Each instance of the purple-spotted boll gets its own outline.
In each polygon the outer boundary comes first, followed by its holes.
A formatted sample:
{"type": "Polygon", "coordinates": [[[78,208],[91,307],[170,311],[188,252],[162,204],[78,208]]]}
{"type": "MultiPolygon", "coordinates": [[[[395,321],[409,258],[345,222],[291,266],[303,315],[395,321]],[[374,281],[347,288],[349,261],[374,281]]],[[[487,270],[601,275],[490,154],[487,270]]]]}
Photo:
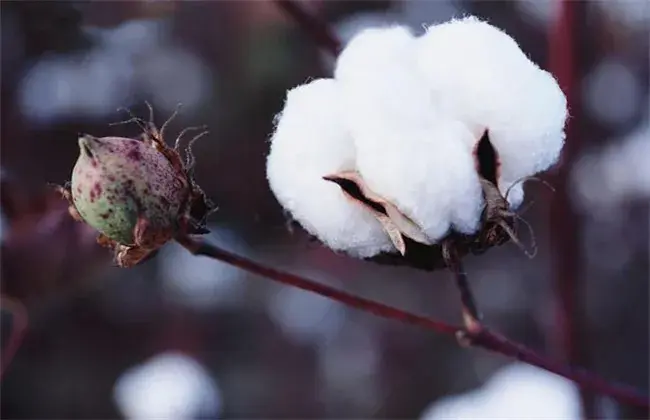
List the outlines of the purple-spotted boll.
{"type": "Polygon", "coordinates": [[[100,232],[96,242],[112,249],[118,266],[131,267],[143,261],[171,239],[179,239],[188,235],[209,233],[206,223],[208,215],[216,209],[213,202],[208,199],[191,176],[195,162],[191,147],[196,140],[208,133],[204,130],[189,141],[185,150],[185,161],[181,156],[179,149],[183,135],[187,131],[206,127],[189,127],[182,131],[176,139],[173,147],[167,146],[163,136],[164,129],[176,113],[165,122],[159,131],[153,122],[153,110],[148,103],[151,117],[149,123],[134,116],[127,122],[135,122],[143,131],[138,139],[111,137],[99,138],[85,134],[78,139],[80,154],[73,171],[71,182],[57,189],[70,204],[69,210],[72,218],[86,223],[100,232]]]}
{"type": "Polygon", "coordinates": [[[90,225],[110,239],[122,245],[143,245],[137,243],[135,235],[138,219],[147,220],[150,232],[164,242],[171,237],[176,227],[178,214],[187,195],[187,182],[178,173],[166,156],[145,142],[138,140],[114,137],[97,138],[89,135],[85,135],[79,138],[80,155],[73,171],[71,190],[74,205],[80,216],[90,225]]]}

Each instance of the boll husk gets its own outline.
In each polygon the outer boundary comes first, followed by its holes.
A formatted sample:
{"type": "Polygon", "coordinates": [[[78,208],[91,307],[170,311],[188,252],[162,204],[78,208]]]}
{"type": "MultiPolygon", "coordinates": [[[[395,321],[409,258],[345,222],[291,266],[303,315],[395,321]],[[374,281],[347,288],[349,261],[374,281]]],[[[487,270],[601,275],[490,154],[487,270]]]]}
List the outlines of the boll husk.
{"type": "Polygon", "coordinates": [[[87,223],[110,239],[122,245],[137,245],[134,233],[139,218],[147,220],[150,229],[170,238],[176,228],[177,220],[182,205],[187,196],[187,184],[164,155],[143,141],[131,139],[112,137],[99,138],[88,135],[79,137],[80,154],[72,174],[71,187],[72,199],[77,211],[87,223]]]}
{"type": "Polygon", "coordinates": [[[383,230],[381,224],[365,209],[346,197],[335,183],[325,181],[323,177],[355,169],[356,156],[351,136],[344,124],[341,111],[340,89],[333,79],[318,79],[288,91],[283,111],[276,120],[276,127],[271,139],[270,152],[267,159],[267,176],[271,190],[285,210],[310,233],[332,249],[344,251],[356,257],[365,258],[381,253],[395,250],[388,236],[383,230]]]}

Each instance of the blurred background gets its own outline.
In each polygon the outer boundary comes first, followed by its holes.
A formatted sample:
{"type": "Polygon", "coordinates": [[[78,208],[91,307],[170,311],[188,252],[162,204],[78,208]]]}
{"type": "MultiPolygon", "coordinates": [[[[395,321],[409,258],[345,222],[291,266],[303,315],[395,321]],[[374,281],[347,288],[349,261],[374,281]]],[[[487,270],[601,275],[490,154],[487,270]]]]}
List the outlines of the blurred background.
{"type": "MultiPolygon", "coordinates": [[[[311,78],[330,75],[333,60],[272,1],[135,1],[123,2],[2,1],[1,6],[1,259],[3,296],[23,303],[29,314],[29,329],[2,379],[1,418],[386,418],[647,418],[648,412],[619,405],[607,398],[581,395],[571,382],[479,349],[460,348],[455,340],[394,321],[383,320],[295,288],[281,286],[207,258],[193,257],[177,245],[168,245],[154,258],[132,270],[113,268],[106,251],[94,245],[94,232],[67,217],[65,202],[46,190],[46,184],[67,182],[77,156],[77,134],[137,136],[137,126],[108,126],[127,117],[115,110],[121,105],[146,118],[145,100],[151,101],[160,125],[180,102],[184,105],[167,136],[187,126],[209,124],[210,134],[197,143],[197,181],[220,208],[210,219],[211,240],[226,249],[370,298],[451,322],[460,322],[457,292],[448,273],[380,266],[339,256],[309,240],[299,228],[290,226],[265,181],[265,159],[274,115],[282,109],[285,91],[311,78]]],[[[554,195],[536,183],[527,184],[527,201],[535,201],[524,216],[534,227],[540,253],[531,261],[511,243],[465,262],[486,322],[513,339],[552,356],[567,358],[609,379],[624,382],[648,392],[648,353],[650,146],[649,47],[650,4],[643,0],[572,2],[569,31],[557,30],[563,11],[560,0],[500,1],[312,1],[301,4],[329,24],[344,42],[363,27],[398,22],[422,32],[423,26],[472,13],[506,30],[541,67],[570,75],[562,82],[570,91],[572,121],[563,168],[545,176],[559,189],[554,195]],[[558,52],[571,46],[570,56],[558,52]]],[[[21,319],[3,303],[3,349],[21,319]]]]}

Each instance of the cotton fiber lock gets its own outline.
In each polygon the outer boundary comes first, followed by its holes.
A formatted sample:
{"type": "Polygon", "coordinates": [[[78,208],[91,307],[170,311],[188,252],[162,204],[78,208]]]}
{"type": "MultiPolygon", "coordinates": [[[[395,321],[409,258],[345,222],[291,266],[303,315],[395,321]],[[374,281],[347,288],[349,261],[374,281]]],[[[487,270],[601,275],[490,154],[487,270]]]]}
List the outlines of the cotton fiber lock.
{"type": "MultiPolygon", "coordinates": [[[[497,153],[499,166],[497,177],[499,190],[504,194],[513,183],[547,169],[557,161],[565,140],[564,128],[567,115],[566,99],[557,82],[551,74],[541,69],[526,56],[514,39],[501,30],[474,17],[469,17],[432,26],[416,42],[418,69],[426,79],[426,87],[442,108],[451,113],[473,130],[473,149],[484,130],[488,130],[489,139],[497,153]]],[[[523,201],[523,184],[517,183],[507,198],[515,208],[523,201]]]]}
{"type": "MultiPolygon", "coordinates": [[[[383,203],[388,215],[401,232],[421,243],[438,244],[451,230],[470,235],[480,229],[482,212],[485,205],[476,154],[480,138],[488,139],[498,158],[496,181],[502,194],[519,179],[546,169],[557,160],[564,141],[564,125],[567,115],[566,100],[554,78],[527,58],[515,41],[501,30],[471,17],[430,27],[422,37],[416,37],[406,28],[397,26],[364,30],[352,39],[337,60],[334,78],[317,80],[289,91],[284,110],[279,114],[267,163],[267,174],[271,188],[280,203],[304,228],[331,248],[364,258],[384,252],[404,252],[383,215],[368,203],[331,181],[333,175],[354,180],[362,193],[376,203],[383,203]]],[[[513,208],[523,201],[523,188],[518,183],[507,197],[513,208]]]]}
{"type": "Polygon", "coordinates": [[[467,144],[472,142],[472,134],[466,126],[441,109],[425,88],[425,80],[416,68],[416,39],[405,27],[393,27],[384,29],[368,29],[352,39],[337,61],[335,79],[341,88],[342,106],[345,122],[351,131],[357,151],[357,168],[370,189],[396,206],[422,229],[431,242],[437,242],[444,237],[451,227],[463,233],[473,233],[478,227],[482,206],[481,188],[470,149],[467,144]]]}
{"type": "Polygon", "coordinates": [[[340,107],[340,89],[336,81],[329,79],[319,79],[288,91],[284,109],[276,120],[276,128],[271,140],[271,148],[267,163],[267,175],[271,189],[283,207],[310,233],[334,250],[346,251],[350,254],[362,258],[368,257],[394,249],[381,225],[370,212],[345,197],[339,186],[323,179],[327,175],[355,169],[356,156],[352,138],[344,123],[340,107]]]}

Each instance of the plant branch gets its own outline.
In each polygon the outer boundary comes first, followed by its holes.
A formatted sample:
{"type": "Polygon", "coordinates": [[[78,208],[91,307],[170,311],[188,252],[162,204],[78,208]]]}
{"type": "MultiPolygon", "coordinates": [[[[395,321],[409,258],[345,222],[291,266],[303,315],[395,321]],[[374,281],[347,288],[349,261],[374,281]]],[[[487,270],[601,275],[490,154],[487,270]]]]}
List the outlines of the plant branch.
{"type": "MultiPolygon", "coordinates": [[[[588,349],[585,344],[584,316],[580,305],[581,267],[580,239],[582,234],[581,220],[572,208],[569,187],[570,174],[573,164],[579,156],[584,136],[578,133],[581,112],[580,105],[580,85],[577,81],[579,76],[581,59],[579,34],[588,31],[584,28],[585,12],[582,5],[577,2],[563,0],[559,2],[560,13],[554,24],[550,26],[548,37],[549,67],[557,79],[567,98],[567,102],[573,118],[568,119],[566,127],[567,140],[562,155],[562,160],[552,180],[557,192],[551,198],[550,214],[551,234],[550,239],[551,247],[554,251],[554,290],[553,303],[555,319],[552,330],[548,332],[550,337],[555,340],[552,344],[559,360],[572,364],[589,365],[588,349]]],[[[580,397],[584,419],[597,417],[597,408],[595,396],[582,389],[580,397]]]]}
{"type": "MultiPolygon", "coordinates": [[[[575,135],[576,125],[571,117],[566,125],[567,139],[562,155],[562,159],[552,180],[556,190],[551,200],[550,217],[551,229],[550,246],[556,251],[554,257],[556,313],[554,328],[557,338],[558,356],[570,362],[576,362],[580,353],[577,348],[574,339],[578,326],[576,322],[578,298],[577,294],[580,273],[579,230],[580,221],[572,210],[568,188],[571,166],[579,153],[581,138],[575,135]]],[[[573,13],[575,4],[562,0],[559,4],[561,13],[549,35],[549,65],[566,96],[572,114],[579,112],[574,89],[576,89],[574,68],[576,59],[573,52],[572,23],[580,18],[573,13]]]]}
{"type": "Polygon", "coordinates": [[[301,3],[294,0],[275,0],[276,5],[289,17],[298,25],[301,30],[309,35],[319,48],[323,48],[335,57],[339,55],[342,50],[341,42],[328,25],[306,10],[301,3]]]}
{"type": "Polygon", "coordinates": [[[206,256],[227,263],[244,270],[267,278],[283,284],[292,286],[324,296],[344,304],[385,318],[397,320],[445,334],[456,334],[462,327],[439,322],[373,301],[337,289],[302,277],[269,267],[246,258],[218,248],[204,241],[188,236],[180,236],[175,239],[193,254],[206,256]]]}
{"type": "MultiPolygon", "coordinates": [[[[451,272],[453,273],[456,286],[459,290],[461,303],[461,311],[466,331],[473,332],[479,331],[482,327],[481,318],[478,307],[469,283],[468,278],[461,259],[453,243],[446,242],[443,247],[443,253],[445,261],[451,272]]],[[[458,337],[462,345],[468,345],[463,334],[458,337]]]]}
{"type": "MultiPolygon", "coordinates": [[[[221,249],[197,237],[181,235],[175,239],[194,255],[201,255],[225,262],[244,270],[283,284],[288,285],[312,292],[374,315],[403,322],[447,335],[460,335],[471,345],[522,361],[557,374],[571,380],[582,387],[610,396],[621,402],[642,407],[650,407],[648,397],[634,388],[609,382],[602,378],[585,370],[573,368],[546,358],[520,344],[513,342],[478,323],[478,328],[469,329],[434,320],[374,301],[356,296],[329,286],[292,274],[263,265],[252,260],[221,249]]],[[[466,276],[462,270],[457,270],[459,284],[466,284],[466,276]]]]}

